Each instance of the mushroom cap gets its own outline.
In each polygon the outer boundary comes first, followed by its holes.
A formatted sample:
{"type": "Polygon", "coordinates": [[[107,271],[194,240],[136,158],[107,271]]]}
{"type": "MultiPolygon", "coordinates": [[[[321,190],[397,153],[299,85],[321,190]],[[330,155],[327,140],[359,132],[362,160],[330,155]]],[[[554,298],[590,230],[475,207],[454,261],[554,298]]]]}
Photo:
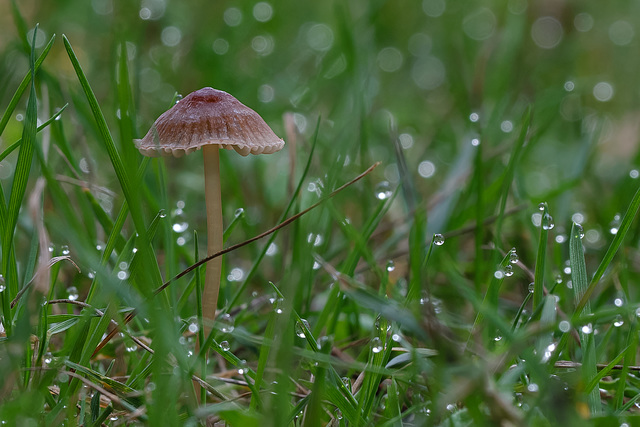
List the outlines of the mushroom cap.
{"type": "Polygon", "coordinates": [[[278,137],[257,113],[244,105],[228,93],[208,87],[190,93],[157,119],[144,138],[134,140],[135,145],[143,155],[152,157],[163,156],[179,157],[197,150],[206,145],[215,145],[220,148],[233,149],[243,156],[250,154],[269,154],[280,150],[284,145],[284,141],[278,137]]]}

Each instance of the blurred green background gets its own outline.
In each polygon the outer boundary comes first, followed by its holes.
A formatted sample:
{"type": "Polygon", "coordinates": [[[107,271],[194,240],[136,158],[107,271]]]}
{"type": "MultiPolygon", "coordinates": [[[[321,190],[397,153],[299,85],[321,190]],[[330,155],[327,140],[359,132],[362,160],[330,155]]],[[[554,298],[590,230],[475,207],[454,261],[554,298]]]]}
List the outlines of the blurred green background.
{"type": "MultiPolygon", "coordinates": [[[[53,33],[68,35],[109,119],[113,122],[116,72],[113,64],[122,42],[126,42],[138,114],[136,121],[138,135],[144,134],[154,119],[167,108],[175,92],[184,95],[205,85],[228,91],[263,115],[280,136],[285,136],[282,114],[292,112],[298,131],[308,138],[319,115],[324,119],[323,148],[353,159],[363,154],[375,160],[386,159],[384,174],[388,182],[398,184],[389,124],[398,131],[408,162],[408,170],[418,178],[421,162],[427,178],[415,180],[424,201],[440,186],[447,171],[473,138],[480,137],[488,155],[500,155],[512,140],[525,105],[533,102],[536,126],[544,130],[541,141],[522,159],[528,171],[519,187],[527,196],[542,198],[575,172],[576,159],[586,143],[598,144],[590,173],[603,178],[602,184],[614,184],[633,168],[638,122],[638,38],[639,6],[632,2],[612,2],[605,7],[599,2],[546,1],[529,3],[524,0],[469,2],[443,0],[318,2],[167,1],[161,0],[130,1],[96,0],[88,1],[18,2],[29,26],[39,21],[38,47],[43,45],[53,33]],[[361,139],[366,139],[366,152],[361,151],[361,139]],[[477,121],[468,120],[471,113],[478,113],[477,121]],[[589,142],[594,131],[598,140],[589,142]]],[[[0,5],[3,33],[1,98],[5,103],[27,66],[24,42],[17,39],[8,1],[0,5]]],[[[59,80],[62,88],[73,80],[73,71],[60,44],[53,51],[45,69],[59,80]]],[[[19,138],[20,126],[13,122],[3,136],[4,145],[19,138]]]]}

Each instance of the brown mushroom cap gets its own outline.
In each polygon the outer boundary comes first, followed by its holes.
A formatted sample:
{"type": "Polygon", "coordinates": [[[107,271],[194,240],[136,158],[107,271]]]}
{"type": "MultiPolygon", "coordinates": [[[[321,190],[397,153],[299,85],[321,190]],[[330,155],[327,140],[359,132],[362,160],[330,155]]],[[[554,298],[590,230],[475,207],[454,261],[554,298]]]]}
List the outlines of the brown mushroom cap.
{"type": "Polygon", "coordinates": [[[206,145],[216,145],[220,148],[233,149],[243,156],[250,154],[269,154],[280,150],[284,145],[284,141],[278,137],[257,113],[244,105],[231,95],[223,91],[205,87],[190,94],[160,116],[143,139],[134,140],[135,145],[143,155],[154,157],[161,156],[170,156],[179,157],[197,150],[206,145]]]}

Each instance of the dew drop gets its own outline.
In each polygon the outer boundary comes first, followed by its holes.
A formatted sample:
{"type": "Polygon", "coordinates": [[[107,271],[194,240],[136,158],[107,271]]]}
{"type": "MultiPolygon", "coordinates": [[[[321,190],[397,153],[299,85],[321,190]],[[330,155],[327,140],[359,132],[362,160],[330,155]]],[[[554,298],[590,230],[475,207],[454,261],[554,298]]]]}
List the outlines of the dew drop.
{"type": "Polygon", "coordinates": [[[586,334],[590,334],[593,332],[593,328],[591,323],[589,323],[587,324],[582,326],[581,329],[582,333],[586,334]]]}
{"type": "Polygon", "coordinates": [[[387,181],[381,181],[375,188],[375,197],[380,200],[385,200],[391,197],[393,193],[391,189],[390,183],[387,181]]]}
{"type": "Polygon", "coordinates": [[[567,320],[563,320],[559,322],[558,327],[561,332],[565,333],[569,331],[571,327],[570,322],[566,321],[567,320]]]}
{"type": "Polygon", "coordinates": [[[395,270],[395,264],[393,260],[389,260],[386,265],[386,268],[387,272],[391,272],[395,270]]]}
{"type": "Polygon", "coordinates": [[[547,213],[543,215],[542,222],[542,228],[545,230],[549,230],[553,229],[555,225],[553,221],[553,217],[549,214],[547,213]]]}
{"type": "Polygon", "coordinates": [[[536,283],[532,282],[528,285],[528,291],[529,293],[533,293],[535,289],[535,284],[536,283]]]}
{"type": "Polygon", "coordinates": [[[575,223],[575,231],[576,235],[573,237],[576,237],[580,239],[583,239],[585,235],[583,227],[579,224],[575,223]]]}
{"type": "Polygon", "coordinates": [[[535,383],[531,383],[527,385],[527,390],[532,393],[537,393],[539,390],[539,386],[535,383]]]}
{"type": "Polygon", "coordinates": [[[506,265],[504,268],[504,275],[508,277],[512,276],[514,274],[513,269],[514,268],[510,265],[506,265]]]}
{"type": "Polygon", "coordinates": [[[541,202],[540,204],[539,202],[538,208],[540,211],[544,211],[545,207],[546,207],[546,203],[545,202],[541,202]]]}
{"type": "Polygon", "coordinates": [[[138,346],[134,343],[133,342],[129,345],[126,345],[125,347],[125,351],[130,353],[135,352],[138,348],[138,346]]]}
{"type": "Polygon", "coordinates": [[[245,212],[243,208],[237,208],[234,214],[235,218],[237,218],[243,216],[245,212]]]}
{"type": "Polygon", "coordinates": [[[186,222],[177,222],[179,223],[174,223],[172,227],[173,231],[177,233],[181,233],[185,232],[188,228],[188,223],[186,222]]]}
{"type": "Polygon", "coordinates": [[[441,234],[434,234],[433,241],[434,244],[438,246],[442,246],[444,244],[445,240],[444,236],[441,234]]]}
{"type": "Polygon", "coordinates": [[[166,210],[165,209],[161,209],[158,214],[159,218],[166,218],[167,216],[166,210]]]}
{"type": "Polygon", "coordinates": [[[519,258],[515,248],[512,248],[509,255],[509,262],[512,264],[516,264],[519,260],[519,258]]]}
{"type": "Polygon", "coordinates": [[[55,245],[54,244],[50,244],[48,247],[48,251],[51,253],[53,253],[55,249],[55,245]]]}
{"type": "Polygon", "coordinates": [[[478,121],[480,117],[478,113],[474,112],[472,112],[469,116],[469,120],[472,122],[478,122],[478,121]]]}
{"type": "Polygon", "coordinates": [[[45,365],[49,365],[52,362],[53,358],[52,353],[50,352],[46,352],[43,357],[43,361],[45,365]]]}
{"type": "Polygon", "coordinates": [[[194,334],[198,332],[199,331],[199,327],[197,323],[193,322],[189,324],[188,328],[189,332],[193,333],[194,334]]]}
{"type": "Polygon", "coordinates": [[[306,338],[305,331],[305,327],[308,331],[310,328],[309,324],[306,319],[301,319],[301,321],[296,322],[295,328],[295,332],[298,337],[301,338],[306,338]]]}
{"type": "Polygon", "coordinates": [[[380,353],[383,349],[382,343],[379,337],[374,337],[371,342],[371,348],[373,353],[380,353]]]}
{"type": "Polygon", "coordinates": [[[220,330],[224,333],[229,333],[233,332],[234,328],[234,320],[229,313],[223,313],[217,320],[220,326],[220,330]]]}
{"type": "Polygon", "coordinates": [[[240,362],[240,366],[238,369],[238,374],[243,375],[247,373],[248,373],[248,369],[246,360],[241,360],[240,362]]]}
{"type": "Polygon", "coordinates": [[[278,251],[278,246],[274,243],[272,241],[268,247],[265,254],[267,256],[274,256],[278,251]]]}
{"type": "Polygon", "coordinates": [[[614,305],[617,307],[622,307],[624,303],[623,299],[621,298],[616,298],[614,301],[614,305]]]}
{"type": "Polygon", "coordinates": [[[78,289],[74,286],[72,286],[67,288],[68,299],[72,301],[76,301],[79,297],[78,289]]]}
{"type": "Polygon", "coordinates": [[[276,314],[282,314],[283,312],[284,299],[283,298],[279,298],[275,301],[274,306],[274,310],[276,314]]]}
{"type": "Polygon", "coordinates": [[[620,214],[616,214],[613,219],[610,223],[609,226],[609,230],[610,234],[615,235],[619,230],[619,228],[621,224],[621,218],[620,214]]]}
{"type": "Polygon", "coordinates": [[[219,343],[221,350],[225,351],[229,351],[230,349],[230,345],[228,341],[224,340],[219,343]]]}
{"type": "Polygon", "coordinates": [[[499,280],[504,278],[505,274],[501,269],[499,269],[494,272],[494,277],[499,280]]]}
{"type": "Polygon", "coordinates": [[[623,325],[624,323],[624,321],[621,315],[617,315],[613,323],[614,327],[619,327],[623,325]]]}
{"type": "Polygon", "coordinates": [[[70,251],[68,246],[66,245],[64,245],[61,247],[61,251],[62,255],[69,255],[70,251]]]}

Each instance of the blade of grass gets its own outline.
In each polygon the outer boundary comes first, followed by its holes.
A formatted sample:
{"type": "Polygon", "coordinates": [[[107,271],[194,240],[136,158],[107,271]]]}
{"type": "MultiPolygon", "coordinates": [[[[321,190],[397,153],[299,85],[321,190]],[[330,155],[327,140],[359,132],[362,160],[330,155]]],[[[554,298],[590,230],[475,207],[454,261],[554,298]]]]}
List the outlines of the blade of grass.
{"type": "MultiPolygon", "coordinates": [[[[3,220],[2,251],[3,256],[2,269],[4,275],[5,285],[9,292],[2,292],[3,322],[7,335],[11,335],[13,321],[8,307],[10,299],[18,293],[18,280],[13,241],[19,213],[25,194],[35,149],[37,124],[37,101],[35,87],[35,78],[30,78],[30,92],[27,104],[26,114],[22,137],[22,142],[19,152],[5,216],[3,220]]],[[[35,47],[31,49],[30,62],[31,76],[35,77],[35,47]]],[[[35,38],[37,27],[34,33],[33,45],[35,46],[35,38]]]]}
{"type": "Polygon", "coordinates": [[[590,297],[593,292],[621,246],[640,207],[640,189],[637,190],[622,220],[619,228],[605,254],[601,262],[593,276],[588,286],[584,291],[577,305],[574,316],[579,316],[588,303],[590,297]]]}
{"type": "Polygon", "coordinates": [[[541,305],[544,294],[544,275],[546,259],[546,253],[549,227],[552,220],[549,214],[547,204],[543,203],[542,215],[540,227],[540,239],[539,239],[534,276],[533,308],[534,312],[541,305]]]}
{"type": "Polygon", "coordinates": [[[151,251],[143,216],[140,200],[134,190],[134,184],[131,180],[125,168],[114,142],[99,104],[74,51],[67,37],[63,35],[63,41],[67,52],[91,109],[110,160],[128,204],[133,222],[137,232],[141,238],[141,243],[138,248],[138,252],[145,267],[142,271],[144,278],[141,282],[146,293],[150,292],[153,288],[155,283],[161,283],[161,276],[157,262],[151,251]]]}
{"type": "MultiPolygon", "coordinates": [[[[572,226],[570,238],[570,256],[571,274],[575,301],[578,304],[588,288],[588,281],[582,241],[582,227],[575,223],[572,226]]],[[[595,344],[592,332],[586,333],[580,327],[580,339],[582,350],[582,374],[583,380],[586,385],[591,384],[595,379],[597,375],[595,348],[595,344]]],[[[601,407],[599,391],[597,388],[592,388],[588,393],[588,403],[591,414],[595,414],[601,411],[601,407]]],[[[590,305],[588,299],[583,309],[586,315],[591,313],[590,305]]]]}
{"type": "MultiPolygon", "coordinates": [[[[21,82],[9,103],[0,121],[0,136],[3,133],[12,115],[24,92],[31,82],[32,71],[30,69],[21,82]]],[[[38,58],[35,63],[35,71],[37,72],[44,60],[50,52],[55,40],[55,34],[54,34],[38,58]]]]}

